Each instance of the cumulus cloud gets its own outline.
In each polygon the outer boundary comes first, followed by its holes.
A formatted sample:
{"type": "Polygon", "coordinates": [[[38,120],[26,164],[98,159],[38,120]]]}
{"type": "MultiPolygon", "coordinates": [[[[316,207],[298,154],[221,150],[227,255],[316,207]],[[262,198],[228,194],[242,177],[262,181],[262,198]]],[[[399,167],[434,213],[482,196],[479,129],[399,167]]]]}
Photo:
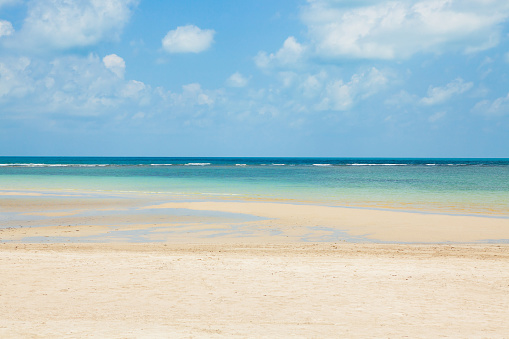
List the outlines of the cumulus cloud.
{"type": "Polygon", "coordinates": [[[175,30],[170,30],[162,40],[163,49],[169,53],[200,53],[210,48],[214,40],[215,31],[210,29],[201,29],[194,25],[178,26],[175,30]]]}
{"type": "Polygon", "coordinates": [[[231,87],[244,87],[247,85],[248,81],[248,79],[240,73],[238,72],[234,72],[227,80],[227,85],[231,87]]]}
{"type": "Polygon", "coordinates": [[[323,88],[323,84],[328,75],[323,71],[319,73],[312,75],[307,75],[303,80],[299,86],[300,91],[301,91],[303,96],[307,98],[312,98],[318,95],[323,88]]]}
{"type": "Polygon", "coordinates": [[[505,0],[493,0],[489,1],[475,0],[464,1],[438,0],[371,2],[361,1],[356,3],[331,0],[308,0],[308,5],[303,8],[302,19],[307,26],[316,54],[328,58],[345,57],[349,58],[390,59],[406,58],[418,52],[439,52],[451,48],[459,49],[467,54],[490,48],[498,44],[501,31],[501,23],[509,18],[509,3],[505,0]]]}
{"type": "Polygon", "coordinates": [[[209,114],[217,103],[224,102],[221,90],[207,90],[197,83],[183,85],[181,91],[168,91],[161,88],[153,88],[149,85],[137,80],[126,80],[119,76],[113,76],[111,72],[123,72],[123,59],[115,55],[110,55],[101,59],[95,53],[85,57],[69,55],[55,58],[50,61],[38,59],[0,57],[0,101],[2,108],[0,115],[3,118],[37,117],[66,116],[66,119],[58,119],[63,123],[86,117],[90,121],[116,121],[134,118],[141,118],[140,112],[146,112],[150,106],[150,114],[143,113],[144,120],[155,119],[191,119],[195,116],[209,114]]]}
{"type": "Polygon", "coordinates": [[[50,61],[24,58],[14,58],[0,59],[0,100],[3,106],[3,113],[22,112],[28,116],[50,114],[60,114],[68,116],[110,116],[118,112],[115,108],[122,112],[132,110],[144,103],[147,89],[137,83],[131,83],[111,74],[111,70],[106,67],[105,62],[96,55],[91,54],[86,57],[71,56],[59,57],[50,61]]]}
{"type": "Polygon", "coordinates": [[[315,73],[284,71],[277,72],[274,76],[275,82],[270,86],[260,90],[248,92],[251,100],[244,103],[243,107],[251,107],[251,111],[255,110],[256,103],[264,103],[276,108],[279,113],[278,117],[282,117],[292,112],[292,118],[288,115],[288,119],[293,119],[299,114],[315,113],[319,111],[349,111],[360,102],[386,89],[393,77],[392,72],[372,67],[356,73],[345,80],[340,73],[330,69],[323,69],[315,73]]]}
{"type": "Polygon", "coordinates": [[[60,50],[93,45],[103,40],[109,40],[117,38],[130,17],[132,8],[137,4],[137,0],[78,0],[74,1],[58,0],[49,0],[47,1],[30,1],[28,7],[28,13],[21,29],[12,43],[19,48],[34,49],[55,49],[60,50]]]}
{"type": "Polygon", "coordinates": [[[8,36],[14,33],[14,29],[12,25],[9,21],[1,20],[0,21],[0,37],[4,36],[8,36]]]}
{"type": "Polygon", "coordinates": [[[331,81],[326,85],[324,95],[321,101],[317,106],[317,109],[322,110],[345,111],[350,109],[358,99],[365,99],[383,89],[388,82],[388,78],[379,70],[373,67],[369,71],[355,74],[351,77],[350,81],[346,82],[339,80],[331,81]]]}
{"type": "Polygon", "coordinates": [[[35,84],[32,78],[28,77],[27,71],[31,63],[31,59],[24,57],[19,58],[10,58],[0,61],[0,99],[6,99],[10,98],[17,99],[24,96],[28,93],[33,91],[35,84]]]}
{"type": "Polygon", "coordinates": [[[193,83],[182,86],[183,90],[182,94],[178,95],[179,99],[183,102],[199,105],[207,105],[209,106],[214,104],[214,99],[211,95],[207,93],[202,89],[200,84],[196,83],[193,83]]]}
{"type": "Polygon", "coordinates": [[[125,97],[138,97],[147,87],[144,83],[136,80],[129,80],[125,85],[121,92],[121,95],[125,97]]]}
{"type": "Polygon", "coordinates": [[[38,87],[36,100],[44,103],[44,107],[50,112],[65,112],[66,115],[77,116],[91,116],[110,115],[113,111],[109,112],[113,108],[118,108],[128,103],[119,93],[124,84],[124,80],[119,77],[111,76],[111,70],[107,68],[104,61],[94,54],[90,54],[87,58],[72,56],[55,58],[51,63],[51,68],[47,72],[44,79],[50,78],[54,80],[51,86],[46,88],[38,87]]]}
{"type": "Polygon", "coordinates": [[[492,101],[490,100],[484,100],[477,103],[471,111],[482,114],[489,116],[494,116],[509,115],[509,92],[507,96],[498,98],[492,101]]]}
{"type": "Polygon", "coordinates": [[[421,99],[420,102],[425,105],[433,105],[437,104],[442,103],[448,100],[454,95],[463,93],[467,91],[473,87],[473,82],[465,82],[462,78],[458,78],[442,87],[434,87],[430,86],[428,90],[428,96],[421,99]]]}
{"type": "Polygon", "coordinates": [[[115,54],[112,54],[108,55],[103,58],[103,62],[106,68],[110,70],[120,78],[123,78],[125,71],[125,62],[122,58],[115,54]]]}
{"type": "Polygon", "coordinates": [[[268,54],[263,51],[259,52],[255,58],[255,62],[258,67],[264,69],[273,66],[280,66],[284,67],[289,66],[296,66],[302,61],[304,53],[306,49],[302,44],[298,43],[295,37],[291,36],[286,39],[281,48],[275,53],[268,54]]]}

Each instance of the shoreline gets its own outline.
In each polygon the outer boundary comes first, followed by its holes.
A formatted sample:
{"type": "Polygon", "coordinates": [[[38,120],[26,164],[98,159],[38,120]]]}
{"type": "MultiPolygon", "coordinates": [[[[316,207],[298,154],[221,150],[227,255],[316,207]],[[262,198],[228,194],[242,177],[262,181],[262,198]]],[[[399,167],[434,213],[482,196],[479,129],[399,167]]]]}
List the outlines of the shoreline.
{"type": "Polygon", "coordinates": [[[509,219],[509,205],[506,209],[496,208],[484,208],[480,210],[475,207],[471,209],[467,207],[449,206],[448,210],[443,207],[434,207],[429,201],[427,206],[418,208],[417,203],[403,204],[399,203],[395,204],[381,201],[371,202],[361,202],[357,201],[348,203],[344,201],[312,200],[293,198],[266,197],[245,195],[239,193],[231,194],[201,193],[185,193],[138,191],[94,190],[72,189],[0,189],[0,199],[56,199],[60,198],[79,199],[137,199],[151,201],[176,200],[183,202],[213,201],[220,202],[261,202],[303,205],[311,205],[352,209],[389,211],[409,213],[415,213],[460,216],[477,216],[481,217],[509,219]]]}
{"type": "Polygon", "coordinates": [[[103,195],[62,196],[46,195],[41,192],[42,196],[22,195],[15,198],[4,196],[0,198],[0,210],[5,213],[0,223],[0,242],[32,242],[51,243],[74,242],[141,242],[190,243],[194,242],[211,243],[221,242],[274,243],[324,242],[377,243],[509,243],[509,218],[499,216],[444,214],[420,211],[324,205],[315,203],[244,199],[219,199],[215,198],[187,199],[180,196],[160,196],[133,194],[103,195]]]}

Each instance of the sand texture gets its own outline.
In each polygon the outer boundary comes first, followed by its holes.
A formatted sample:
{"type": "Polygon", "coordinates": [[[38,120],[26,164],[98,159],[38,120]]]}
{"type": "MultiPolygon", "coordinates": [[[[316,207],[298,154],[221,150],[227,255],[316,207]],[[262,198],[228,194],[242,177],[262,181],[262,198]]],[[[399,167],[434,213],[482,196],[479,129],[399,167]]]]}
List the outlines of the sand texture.
{"type": "Polygon", "coordinates": [[[182,197],[74,192],[70,195],[44,192],[12,192],[0,196],[0,338],[47,338],[262,337],[277,338],[293,336],[310,338],[339,337],[403,337],[422,338],[455,337],[506,338],[509,330],[509,219],[500,216],[431,214],[420,211],[403,211],[325,206],[302,202],[213,199],[187,199],[182,197]]]}
{"type": "Polygon", "coordinates": [[[409,337],[418,338],[463,337],[507,338],[509,327],[509,248],[505,245],[381,245],[357,244],[217,245],[125,244],[42,244],[30,245],[0,244],[0,338],[34,337],[102,338],[205,337],[363,337],[409,337]]]}
{"type": "Polygon", "coordinates": [[[424,211],[405,211],[318,205],[309,203],[207,199],[187,201],[181,197],[156,197],[149,195],[100,195],[68,197],[45,193],[41,196],[12,196],[0,197],[0,242],[148,242],[188,243],[197,242],[289,243],[302,242],[339,242],[440,243],[509,243],[509,217],[497,215],[454,215],[431,213],[424,211]]]}

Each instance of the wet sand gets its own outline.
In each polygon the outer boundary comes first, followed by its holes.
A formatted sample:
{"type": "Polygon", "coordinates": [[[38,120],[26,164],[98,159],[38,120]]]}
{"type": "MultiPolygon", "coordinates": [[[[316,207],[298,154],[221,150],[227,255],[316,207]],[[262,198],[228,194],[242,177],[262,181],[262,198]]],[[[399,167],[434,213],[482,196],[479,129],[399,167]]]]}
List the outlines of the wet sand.
{"type": "Polygon", "coordinates": [[[262,243],[331,242],[440,243],[509,243],[509,217],[497,215],[454,215],[430,213],[425,211],[409,211],[329,206],[286,201],[253,201],[209,199],[191,200],[180,197],[164,197],[148,195],[125,195],[59,196],[53,193],[36,197],[22,191],[20,196],[0,196],[0,211],[4,215],[0,220],[0,242],[156,242],[181,243],[198,242],[203,243],[230,242],[262,243]]]}

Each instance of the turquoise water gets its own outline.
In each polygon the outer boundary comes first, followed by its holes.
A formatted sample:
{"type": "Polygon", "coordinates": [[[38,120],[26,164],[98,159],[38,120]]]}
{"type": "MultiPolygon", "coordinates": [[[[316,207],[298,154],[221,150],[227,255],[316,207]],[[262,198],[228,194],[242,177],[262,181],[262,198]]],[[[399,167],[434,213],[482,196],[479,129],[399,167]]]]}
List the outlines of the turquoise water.
{"type": "Polygon", "coordinates": [[[455,213],[491,214],[509,216],[509,159],[417,159],[319,158],[104,158],[82,157],[0,157],[0,190],[84,190],[94,192],[142,192],[152,194],[190,195],[197,197],[214,197],[224,199],[272,199],[310,202],[333,205],[397,208],[455,213]]]}

